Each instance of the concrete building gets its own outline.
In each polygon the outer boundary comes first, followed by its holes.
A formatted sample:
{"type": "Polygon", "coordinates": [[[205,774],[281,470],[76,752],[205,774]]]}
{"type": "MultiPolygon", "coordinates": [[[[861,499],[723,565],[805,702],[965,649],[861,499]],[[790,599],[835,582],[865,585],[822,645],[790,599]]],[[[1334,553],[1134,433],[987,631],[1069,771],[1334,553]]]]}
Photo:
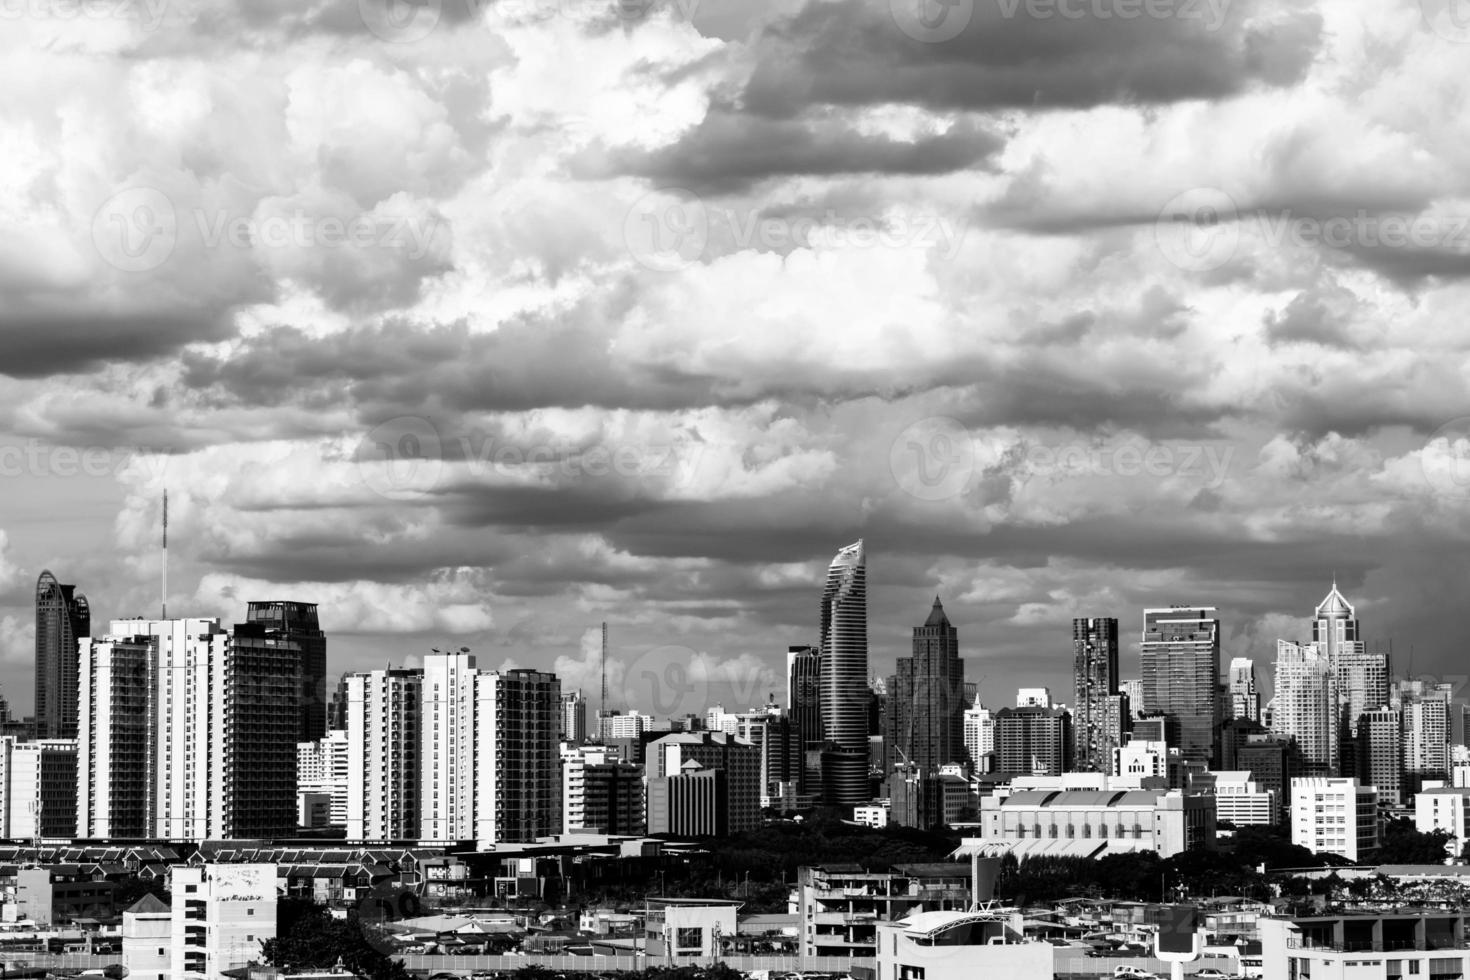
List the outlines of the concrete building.
{"type": "Polygon", "coordinates": [[[1229,711],[1230,718],[1258,722],[1260,717],[1260,700],[1257,687],[1254,663],[1250,658],[1237,657],[1231,660],[1228,677],[1229,711]]]}
{"type": "Polygon", "coordinates": [[[1281,806],[1274,791],[1262,788],[1258,782],[1251,779],[1250,771],[1220,771],[1205,773],[1190,780],[1190,792],[1206,792],[1215,795],[1217,822],[1229,821],[1236,826],[1274,826],[1280,823],[1281,806]]]}
{"type": "Polygon", "coordinates": [[[1418,791],[1426,781],[1447,781],[1449,770],[1450,711],[1453,689],[1451,684],[1436,684],[1423,680],[1400,680],[1393,683],[1390,694],[1390,707],[1398,709],[1403,724],[1403,766],[1406,797],[1418,791]]]}
{"type": "Polygon", "coordinates": [[[737,915],[741,902],[709,899],[660,898],[648,898],[644,946],[651,966],[679,966],[681,961],[708,961],[720,957],[720,940],[738,935],[737,915]]]}
{"type": "Polygon", "coordinates": [[[1340,718],[1337,679],[1332,662],[1317,645],[1278,640],[1274,706],[1272,726],[1275,733],[1294,742],[1299,753],[1303,775],[1325,777],[1339,776],[1341,743],[1339,729],[1340,718]]]}
{"type": "Polygon", "coordinates": [[[88,676],[85,724],[79,727],[76,820],[82,835],[119,838],[136,829],[136,804],[125,801],[145,800],[147,838],[165,840],[274,837],[291,834],[296,827],[297,747],[302,726],[300,646],[258,625],[243,628],[238,641],[214,619],[113,620],[108,636],[90,638],[80,645],[80,671],[88,676]],[[142,646],[150,646],[153,667],[143,678],[145,692],[119,683],[118,667],[138,671],[142,646]],[[150,706],[145,724],[137,725],[138,705],[150,706]]]}
{"type": "Polygon", "coordinates": [[[92,868],[76,864],[56,864],[45,866],[20,867],[15,871],[15,900],[19,915],[44,927],[70,926],[82,919],[95,920],[109,920],[114,913],[113,899],[117,884],[92,868]]]}
{"type": "Polygon", "coordinates": [[[983,705],[977,695],[972,706],[965,711],[963,717],[963,738],[968,759],[974,771],[978,773],[990,772],[994,766],[995,732],[995,724],[992,712],[983,705]]]}
{"type": "Polygon", "coordinates": [[[1452,839],[1447,849],[1446,860],[1458,858],[1470,841],[1470,788],[1437,787],[1423,790],[1415,796],[1415,825],[1417,830],[1424,833],[1444,831],[1450,834],[1452,839]]]}
{"type": "Polygon", "coordinates": [[[755,746],[725,733],[703,732],[666,735],[649,745],[647,756],[647,824],[649,833],[700,836],[733,834],[756,828],[760,821],[759,753],[755,746]]]}
{"type": "Polygon", "coordinates": [[[1058,774],[1072,769],[1073,738],[1071,732],[1071,716],[1064,708],[1036,707],[1002,708],[995,716],[996,773],[1013,775],[1058,774]]]}
{"type": "Polygon", "coordinates": [[[1148,789],[1166,788],[1172,785],[1170,775],[1170,750],[1166,742],[1141,740],[1136,738],[1113,750],[1113,759],[1110,770],[1113,777],[1112,784],[1119,788],[1148,789]]]}
{"type": "Polygon", "coordinates": [[[350,750],[348,733],[344,730],[330,730],[318,740],[299,743],[297,749],[297,781],[298,803],[303,795],[323,795],[329,800],[326,826],[346,828],[348,817],[348,793],[350,782],[350,750]]]}
{"type": "Polygon", "coordinates": [[[420,838],[420,805],[423,694],[423,671],[410,669],[383,669],[344,676],[347,760],[346,828],[348,840],[390,841],[420,838]]]}
{"type": "Polygon", "coordinates": [[[588,725],[587,702],[584,693],[579,691],[563,692],[562,701],[561,725],[559,733],[560,740],[574,744],[582,744],[588,740],[588,725]]]}
{"type": "Polygon", "coordinates": [[[327,644],[325,633],[320,629],[317,604],[295,601],[248,601],[245,620],[232,628],[232,643],[237,656],[251,656],[250,649],[273,655],[286,654],[297,663],[300,680],[299,710],[300,714],[300,730],[294,742],[314,741],[323,737],[327,730],[328,699],[326,662],[327,644]]]}
{"type": "Polygon", "coordinates": [[[912,912],[965,910],[970,906],[972,873],[970,863],[900,865],[885,872],[868,871],[856,865],[801,867],[798,888],[801,954],[807,957],[872,958],[876,951],[878,923],[901,920],[912,912]]]}
{"type": "Polygon", "coordinates": [[[1168,725],[1164,740],[1179,748],[1185,759],[1208,767],[1218,760],[1217,734],[1224,717],[1219,688],[1220,664],[1220,623],[1213,607],[1177,606],[1168,608],[1146,609],[1140,652],[1144,712],[1164,715],[1168,725]]]}
{"type": "Polygon", "coordinates": [[[616,835],[638,835],[646,832],[645,789],[642,766],[621,761],[616,754],[601,746],[564,746],[562,752],[562,785],[563,833],[594,833],[616,835]]]}
{"type": "Polygon", "coordinates": [[[1061,854],[1092,857],[1119,851],[1153,850],[1166,858],[1186,850],[1215,847],[1216,809],[1214,796],[1155,790],[1025,790],[1002,797],[985,797],[980,800],[981,837],[965,839],[964,855],[996,856],[1009,852],[1020,858],[1039,854],[1061,854]]]}
{"type": "Polygon", "coordinates": [[[1036,708],[1049,709],[1053,707],[1053,703],[1049,688],[1021,688],[1017,690],[1016,708],[1036,708]]]}
{"type": "Polygon", "coordinates": [[[1450,980],[1470,973],[1470,938],[1465,927],[1465,913],[1458,909],[1423,909],[1401,907],[1390,909],[1348,909],[1317,914],[1262,917],[1257,924],[1262,947],[1263,977],[1270,978],[1333,980],[1407,980],[1413,978],[1450,980]]]}
{"type": "Polygon", "coordinates": [[[1403,721],[1399,711],[1389,705],[1360,714],[1357,724],[1357,772],[1361,781],[1378,789],[1380,802],[1392,806],[1401,806],[1405,800],[1404,782],[1403,721]]]}
{"type": "Polygon", "coordinates": [[[530,670],[487,672],[476,669],[474,657],[462,652],[426,656],[422,686],[420,770],[420,839],[431,841],[529,842],[557,833],[562,824],[559,742],[561,703],[560,681],[553,674],[530,670]]]}
{"type": "Polygon", "coordinates": [[[77,837],[77,743],[70,739],[20,741],[11,736],[0,737],[0,789],[4,794],[3,801],[4,837],[18,839],[68,840],[77,837]]]}
{"type": "Polygon", "coordinates": [[[1315,852],[1336,854],[1355,862],[1372,859],[1379,846],[1378,795],[1374,787],[1361,785],[1356,778],[1303,778],[1292,779],[1290,810],[1291,816],[1292,842],[1315,852]]]}
{"type": "Polygon", "coordinates": [[[172,912],[170,907],[150,892],[122,913],[122,962],[129,980],[171,980],[171,954],[169,948],[172,930],[172,912]]]}
{"type": "Polygon", "coordinates": [[[170,891],[172,900],[169,945],[171,950],[170,971],[175,980],[192,976],[217,977],[224,971],[240,968],[260,959],[261,943],[276,936],[277,868],[269,864],[207,864],[199,866],[177,866],[171,870],[170,891]]]}
{"type": "Polygon", "coordinates": [[[1018,978],[1049,980],[1055,976],[1055,948],[1049,942],[1026,939],[1021,914],[1008,911],[960,911],[914,912],[901,921],[880,923],[877,927],[876,980],[973,980],[978,977],[1018,978]]]}
{"type": "Polygon", "coordinates": [[[888,826],[890,814],[890,801],[880,801],[874,804],[854,808],[854,822],[875,829],[881,829],[888,826]]]}

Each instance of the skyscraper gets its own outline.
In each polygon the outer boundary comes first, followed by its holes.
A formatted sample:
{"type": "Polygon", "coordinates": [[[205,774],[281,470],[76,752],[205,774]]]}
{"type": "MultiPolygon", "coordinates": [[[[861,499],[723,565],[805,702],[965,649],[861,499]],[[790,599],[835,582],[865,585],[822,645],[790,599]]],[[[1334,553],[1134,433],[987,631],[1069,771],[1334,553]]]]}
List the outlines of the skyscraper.
{"type": "Polygon", "coordinates": [[[326,688],[326,636],[320,628],[316,604],[292,601],[252,601],[248,603],[245,623],[233,626],[235,646],[285,647],[299,660],[302,685],[300,697],[301,725],[298,741],[314,741],[322,738],[327,729],[328,695],[326,688]]]}
{"type": "Polygon", "coordinates": [[[798,774],[799,790],[804,793],[816,793],[820,788],[820,780],[810,778],[806,761],[808,752],[819,752],[822,741],[821,676],[821,660],[819,648],[810,646],[789,646],[787,656],[787,685],[786,710],[792,722],[793,734],[788,750],[793,756],[789,763],[792,771],[798,774]]]}
{"type": "Polygon", "coordinates": [[[564,692],[562,696],[562,717],[560,735],[562,740],[579,745],[585,742],[588,736],[587,715],[587,703],[584,694],[580,690],[569,692],[564,692]]]}
{"type": "Polygon", "coordinates": [[[1386,706],[1365,712],[1359,717],[1357,729],[1359,778],[1362,784],[1376,786],[1382,801],[1392,806],[1404,804],[1403,785],[1404,770],[1402,749],[1403,733],[1399,710],[1386,706]]]}
{"type": "Polygon", "coordinates": [[[1260,703],[1253,659],[1237,657],[1232,659],[1229,669],[1228,691],[1230,699],[1229,714],[1231,718],[1257,722],[1260,718],[1260,703]]]}
{"type": "Polygon", "coordinates": [[[36,589],[35,668],[36,736],[40,739],[74,738],[77,732],[78,682],[78,640],[90,635],[90,611],[87,599],[70,584],[61,584],[49,570],[43,570],[38,578],[36,589]]]}
{"type": "Polygon", "coordinates": [[[1360,717],[1366,712],[1382,708],[1388,703],[1389,667],[1387,655],[1369,653],[1360,637],[1359,623],[1353,606],[1347,601],[1334,582],[1330,592],[1314,610],[1312,641],[1332,665],[1337,682],[1340,737],[1347,743],[1354,739],[1360,717]]]}
{"type": "Polygon", "coordinates": [[[1122,744],[1122,729],[1116,705],[1110,713],[1108,699],[1118,694],[1118,622],[1116,618],[1075,618],[1073,622],[1074,688],[1073,726],[1075,741],[1074,764],[1081,771],[1105,772],[1110,767],[1113,749],[1122,744]]]}
{"type": "Polygon", "coordinates": [[[864,803],[869,797],[868,779],[869,739],[868,639],[867,634],[866,566],[862,540],[839,550],[830,567],[822,597],[820,638],[822,695],[821,710],[825,746],[822,758],[824,800],[828,805],[849,806],[864,803]]]}
{"type": "Polygon", "coordinates": [[[1403,729],[1402,753],[1405,782],[1403,789],[1406,799],[1419,792],[1425,780],[1447,780],[1449,776],[1449,714],[1454,687],[1449,684],[1438,684],[1422,679],[1405,679],[1393,682],[1390,693],[1390,706],[1400,712],[1403,729]]]}
{"type": "Polygon", "coordinates": [[[1058,775],[1071,769],[1073,744],[1070,714],[1062,708],[1026,707],[1000,709],[995,716],[996,772],[1007,775],[1058,775]]]}
{"type": "Polygon", "coordinates": [[[964,667],[958,651],[957,631],[945,614],[937,595],[924,625],[913,628],[912,656],[898,659],[893,685],[888,694],[888,708],[893,720],[891,755],[916,767],[924,774],[936,772],[941,765],[963,760],[964,667]]]}
{"type": "Polygon", "coordinates": [[[1141,665],[1144,713],[1163,713],[1168,721],[1168,743],[1179,748],[1185,761],[1210,765],[1218,758],[1217,735],[1223,717],[1218,684],[1220,672],[1220,624],[1213,607],[1179,606],[1146,610],[1141,647],[1141,665]]]}
{"type": "Polygon", "coordinates": [[[346,691],[345,716],[348,763],[346,813],[347,838],[351,840],[394,841],[420,838],[421,727],[423,671],[411,669],[385,669],[345,675],[342,682],[346,691]]]}
{"type": "Polygon", "coordinates": [[[994,720],[991,712],[983,705],[978,694],[972,706],[964,712],[963,723],[964,727],[963,736],[968,758],[976,773],[990,772],[994,764],[995,736],[994,720]]]}
{"type": "Polygon", "coordinates": [[[1303,775],[1313,777],[1332,777],[1340,774],[1340,744],[1337,677],[1327,656],[1316,643],[1304,644],[1279,639],[1275,676],[1275,692],[1272,728],[1277,734],[1293,740],[1300,753],[1303,775]]]}

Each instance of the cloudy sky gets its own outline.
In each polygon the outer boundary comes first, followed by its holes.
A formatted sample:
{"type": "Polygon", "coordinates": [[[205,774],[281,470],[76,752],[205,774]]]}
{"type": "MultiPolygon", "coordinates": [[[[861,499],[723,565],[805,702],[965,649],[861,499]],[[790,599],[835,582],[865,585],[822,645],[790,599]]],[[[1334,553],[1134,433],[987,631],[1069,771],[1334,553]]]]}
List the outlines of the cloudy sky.
{"type": "Polygon", "coordinates": [[[1117,615],[1133,670],[1142,607],[1186,602],[1218,605],[1229,655],[1272,659],[1277,637],[1298,638],[1335,573],[1374,642],[1415,673],[1466,673],[1462,588],[1470,573],[1470,73],[1470,4],[1455,0],[434,0],[15,0],[0,7],[0,471],[0,683],[21,712],[32,704],[33,582],[43,567],[88,593],[97,621],[158,610],[160,493],[170,489],[169,613],[239,618],[252,597],[320,602],[335,674],[467,645],[487,664],[556,667],[570,683],[595,688],[595,625],[611,624],[614,700],[649,709],[648,674],[682,685],[669,708],[759,700],[775,689],[786,646],[813,640],[826,561],[858,536],[868,541],[873,668],[885,674],[939,592],[987,701],[1010,702],[1016,687],[1048,684],[1070,701],[1070,617],[1117,615]]]}

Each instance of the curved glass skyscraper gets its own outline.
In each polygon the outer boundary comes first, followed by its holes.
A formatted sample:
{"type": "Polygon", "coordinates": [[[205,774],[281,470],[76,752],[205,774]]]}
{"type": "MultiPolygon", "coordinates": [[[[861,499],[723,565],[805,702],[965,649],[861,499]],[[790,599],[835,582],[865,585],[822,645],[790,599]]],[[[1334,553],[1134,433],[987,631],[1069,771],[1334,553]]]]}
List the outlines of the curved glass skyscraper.
{"type": "Polygon", "coordinates": [[[43,570],[38,578],[36,589],[35,671],[35,717],[38,739],[76,738],[78,705],[78,640],[90,635],[90,613],[87,599],[70,584],[61,584],[49,570],[43,570]]]}
{"type": "Polygon", "coordinates": [[[829,805],[857,805],[869,800],[868,652],[865,553],[861,540],[840,550],[830,566],[821,605],[821,711],[826,747],[823,752],[824,800],[829,805]]]}

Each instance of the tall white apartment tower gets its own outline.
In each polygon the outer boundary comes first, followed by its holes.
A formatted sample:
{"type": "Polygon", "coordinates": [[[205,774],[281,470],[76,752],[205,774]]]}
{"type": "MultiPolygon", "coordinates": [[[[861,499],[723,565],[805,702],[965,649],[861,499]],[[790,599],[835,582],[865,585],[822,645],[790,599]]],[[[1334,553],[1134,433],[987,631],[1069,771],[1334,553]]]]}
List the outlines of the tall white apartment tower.
{"type": "Polygon", "coordinates": [[[345,825],[348,840],[387,841],[418,839],[420,814],[421,752],[422,671],[406,669],[389,669],[345,675],[343,682],[346,689],[347,788],[345,825]]]}
{"type": "Polygon", "coordinates": [[[1260,704],[1253,659],[1239,657],[1233,658],[1229,666],[1228,681],[1230,704],[1230,713],[1233,718],[1260,721],[1260,704]]]}
{"type": "Polygon", "coordinates": [[[1276,733],[1294,739],[1300,751],[1305,771],[1308,776],[1328,777],[1338,775],[1340,758],[1339,721],[1337,681],[1331,662],[1318,645],[1279,640],[1276,668],[1274,707],[1271,726],[1276,733]]]}
{"type": "Polygon", "coordinates": [[[559,741],[561,718],[561,685],[555,675],[531,670],[479,672],[471,655],[460,653],[431,655],[425,659],[422,687],[420,770],[420,838],[426,841],[526,842],[558,833],[562,825],[559,741]]]}

